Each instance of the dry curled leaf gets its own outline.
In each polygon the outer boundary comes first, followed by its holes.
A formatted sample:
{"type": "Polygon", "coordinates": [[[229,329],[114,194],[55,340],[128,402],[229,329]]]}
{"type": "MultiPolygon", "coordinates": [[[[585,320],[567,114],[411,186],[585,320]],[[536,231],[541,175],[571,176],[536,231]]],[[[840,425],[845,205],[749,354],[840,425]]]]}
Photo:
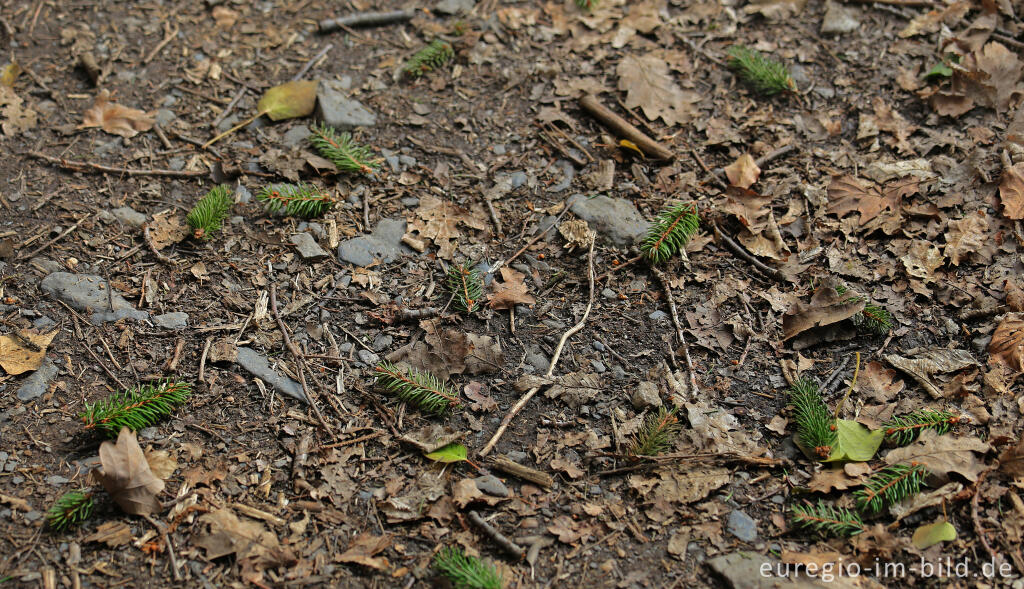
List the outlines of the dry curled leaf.
{"type": "Polygon", "coordinates": [[[0,337],[0,366],[10,375],[16,375],[35,370],[39,368],[45,358],[47,348],[59,330],[56,329],[43,335],[32,330],[22,330],[17,334],[6,334],[0,337]]]}
{"type": "Polygon", "coordinates": [[[494,309],[508,309],[517,304],[523,304],[530,305],[535,303],[536,299],[527,292],[527,287],[524,282],[525,274],[508,267],[502,267],[500,271],[502,282],[493,281],[492,286],[494,292],[488,295],[489,306],[494,309]]]}
{"type": "Polygon", "coordinates": [[[999,188],[1000,199],[1003,209],[1003,215],[1010,219],[1019,220],[1024,218],[1024,162],[1019,162],[1004,170],[999,188]]]}
{"type": "Polygon", "coordinates": [[[164,482],[154,475],[137,441],[136,434],[127,427],[123,427],[120,432],[116,444],[108,441],[102,443],[99,453],[102,468],[94,473],[98,480],[124,512],[135,515],[147,515],[160,511],[161,506],[156,496],[164,489],[164,482]]]}
{"type": "Polygon", "coordinates": [[[949,222],[946,237],[946,244],[943,252],[953,266],[959,266],[961,261],[984,250],[988,241],[988,222],[983,211],[979,211],[978,214],[970,215],[962,219],[949,222]]]}
{"type": "Polygon", "coordinates": [[[1024,372],[1024,315],[1016,313],[1006,315],[994,332],[988,348],[989,358],[989,365],[1001,364],[1011,371],[1018,374],[1024,372]]]}
{"type": "Polygon", "coordinates": [[[38,118],[36,111],[23,105],[23,100],[8,86],[0,85],[0,127],[6,135],[12,136],[36,127],[38,118]]]}
{"type": "Polygon", "coordinates": [[[695,104],[700,101],[700,95],[694,92],[682,90],[675,82],[669,72],[669,67],[666,61],[653,55],[638,57],[629,55],[623,58],[615,71],[619,77],[618,88],[627,92],[625,103],[627,108],[640,107],[646,117],[652,121],[660,117],[670,126],[680,123],[686,123],[695,117],[697,112],[695,104]]]}
{"type": "Polygon", "coordinates": [[[153,115],[142,110],[126,107],[110,101],[110,94],[108,90],[104,89],[96,96],[94,105],[83,114],[83,121],[79,128],[101,127],[105,132],[130,138],[141,132],[150,130],[156,122],[153,115]]]}
{"type": "Polygon", "coordinates": [[[102,524],[91,534],[82,539],[82,543],[95,542],[103,543],[112,548],[125,545],[132,541],[132,537],[131,528],[127,523],[119,521],[110,521],[102,524]]]}
{"type": "Polygon", "coordinates": [[[809,304],[797,301],[791,309],[784,314],[782,322],[784,334],[784,340],[788,340],[806,331],[831,325],[850,318],[864,309],[865,301],[861,298],[850,300],[846,297],[838,294],[834,284],[826,280],[815,292],[809,304]]]}
{"type": "Polygon", "coordinates": [[[353,539],[346,551],[335,558],[338,562],[358,564],[380,570],[386,570],[391,567],[386,557],[375,556],[390,546],[392,542],[391,536],[386,534],[378,536],[368,532],[363,532],[353,539]]]}
{"type": "Polygon", "coordinates": [[[976,364],[972,355],[965,350],[955,349],[933,348],[919,351],[911,358],[903,357],[893,354],[886,355],[885,360],[895,367],[913,377],[931,395],[935,398],[942,398],[942,389],[935,379],[935,374],[953,372],[976,364]]]}
{"type": "Polygon", "coordinates": [[[757,181],[760,175],[761,171],[752,156],[748,153],[744,153],[735,161],[724,169],[730,184],[736,186],[747,189],[757,181]]]}
{"type": "Polygon", "coordinates": [[[913,444],[890,451],[885,458],[887,464],[907,464],[916,462],[922,465],[935,475],[943,478],[949,473],[957,473],[972,482],[977,481],[981,472],[990,468],[977,455],[986,453],[991,449],[990,445],[975,437],[956,437],[952,435],[941,435],[932,430],[925,430],[913,444]]]}
{"type": "Polygon", "coordinates": [[[882,403],[892,401],[904,388],[904,382],[896,379],[897,374],[895,370],[885,368],[880,362],[870,361],[863,369],[857,382],[857,391],[865,393],[867,397],[882,403]]]}
{"type": "Polygon", "coordinates": [[[430,239],[438,248],[438,256],[450,261],[460,238],[459,224],[477,230],[484,230],[488,227],[486,215],[479,208],[465,209],[450,201],[427,195],[422,198],[416,216],[408,219],[407,236],[420,239],[430,239]]]}

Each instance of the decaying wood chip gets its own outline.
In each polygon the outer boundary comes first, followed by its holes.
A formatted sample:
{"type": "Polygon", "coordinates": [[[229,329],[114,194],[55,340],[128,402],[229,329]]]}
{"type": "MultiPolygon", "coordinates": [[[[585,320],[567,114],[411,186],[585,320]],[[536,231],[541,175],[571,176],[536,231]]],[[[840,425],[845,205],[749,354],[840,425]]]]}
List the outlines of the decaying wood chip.
{"type": "Polygon", "coordinates": [[[501,471],[517,477],[540,485],[543,487],[551,487],[554,481],[552,477],[546,473],[520,464],[502,456],[496,456],[490,460],[489,465],[501,471]]]}

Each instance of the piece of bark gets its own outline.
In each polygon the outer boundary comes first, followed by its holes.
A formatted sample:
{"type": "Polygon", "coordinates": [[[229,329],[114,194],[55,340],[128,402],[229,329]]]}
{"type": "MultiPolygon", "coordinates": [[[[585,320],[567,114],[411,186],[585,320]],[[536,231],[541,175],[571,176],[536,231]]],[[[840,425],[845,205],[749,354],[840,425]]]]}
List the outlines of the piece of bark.
{"type": "Polygon", "coordinates": [[[538,484],[544,487],[551,487],[553,484],[553,478],[546,473],[520,464],[502,456],[492,457],[489,463],[493,467],[504,472],[525,480],[538,484]]]}

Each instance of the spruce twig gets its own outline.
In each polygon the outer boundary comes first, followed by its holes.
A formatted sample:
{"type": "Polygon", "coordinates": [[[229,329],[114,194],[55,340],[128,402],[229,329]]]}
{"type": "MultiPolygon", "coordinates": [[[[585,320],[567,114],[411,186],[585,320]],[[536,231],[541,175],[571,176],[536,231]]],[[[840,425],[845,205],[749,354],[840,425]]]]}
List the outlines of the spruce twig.
{"type": "Polygon", "coordinates": [[[868,513],[879,512],[885,505],[896,503],[907,497],[918,493],[929,471],[923,466],[917,463],[892,465],[882,469],[871,476],[865,484],[864,488],[855,492],[854,497],[860,510],[868,513]]]}
{"type": "Polygon", "coordinates": [[[210,190],[191,210],[185,219],[193,229],[193,236],[197,239],[210,239],[213,233],[220,229],[222,224],[233,204],[232,193],[227,185],[218,185],[210,190]]]}
{"type": "Polygon", "coordinates": [[[699,227],[699,217],[697,213],[695,203],[678,203],[663,210],[648,230],[647,234],[641,246],[641,252],[653,264],[658,264],[664,262],[680,251],[685,258],[685,246],[697,231],[699,227]]]}
{"type": "Polygon", "coordinates": [[[415,53],[406,63],[401,70],[409,76],[415,78],[422,76],[425,73],[441,68],[454,57],[454,51],[451,44],[441,39],[436,39],[427,46],[415,53]]]}
{"type": "Polygon", "coordinates": [[[680,425],[676,414],[677,408],[668,411],[662,406],[657,413],[648,415],[644,423],[636,434],[629,448],[629,453],[635,456],[655,456],[670,448],[680,430],[680,425]]]}
{"type": "Polygon", "coordinates": [[[337,203],[332,197],[315,186],[304,183],[296,184],[283,183],[266,186],[257,195],[257,199],[262,202],[267,210],[272,213],[282,213],[289,216],[308,218],[317,217],[330,210],[337,203]]]}
{"type": "Polygon", "coordinates": [[[88,489],[79,489],[81,490],[67,492],[59,498],[55,502],[48,510],[46,514],[46,521],[50,528],[56,531],[63,531],[68,528],[79,525],[90,516],[94,507],[94,502],[92,494],[88,489]]]}
{"type": "Polygon", "coordinates": [[[807,529],[812,529],[822,534],[842,537],[856,535],[864,530],[864,524],[859,514],[848,509],[833,507],[820,500],[816,505],[808,502],[801,505],[797,503],[791,507],[792,513],[792,521],[796,526],[807,529]]]}
{"type": "Polygon", "coordinates": [[[940,435],[948,432],[963,420],[958,414],[948,411],[937,411],[930,409],[922,409],[903,416],[894,416],[883,424],[886,436],[896,444],[902,446],[912,443],[924,429],[934,429],[940,435]]]}
{"type": "Polygon", "coordinates": [[[823,460],[829,457],[837,440],[837,434],[835,422],[823,400],[817,386],[811,381],[807,379],[798,379],[792,386],[789,392],[789,399],[795,410],[794,420],[796,424],[800,441],[808,450],[813,452],[823,460]]]}
{"type": "Polygon", "coordinates": [[[448,578],[455,589],[501,589],[502,579],[494,565],[472,556],[466,555],[459,547],[447,547],[442,549],[435,555],[433,566],[448,578]]]}
{"type": "Polygon", "coordinates": [[[596,8],[599,3],[599,0],[575,0],[576,5],[582,10],[588,12],[592,12],[596,8]]]}
{"type": "Polygon", "coordinates": [[[756,92],[765,96],[769,96],[788,91],[795,91],[795,84],[786,66],[781,63],[765,57],[759,52],[740,45],[736,45],[729,48],[728,52],[728,67],[733,70],[756,92]]]}
{"type": "Polygon", "coordinates": [[[322,156],[332,162],[339,170],[347,172],[360,172],[371,175],[378,166],[378,162],[374,160],[372,151],[368,147],[360,145],[354,141],[350,133],[346,132],[339,132],[331,126],[323,125],[311,127],[310,141],[320,154],[322,156]]]}
{"type": "Polygon", "coordinates": [[[469,261],[460,265],[452,265],[449,269],[447,275],[447,286],[452,293],[456,307],[467,313],[472,313],[479,309],[483,285],[479,270],[473,267],[469,261]]]}
{"type": "MultiPolygon", "coordinates": [[[[865,305],[864,309],[853,316],[852,321],[855,325],[881,335],[886,335],[893,326],[893,320],[891,314],[883,307],[871,300],[865,297],[857,295],[846,298],[844,301],[848,303],[854,302],[865,301],[865,305]]],[[[839,295],[844,295],[849,289],[844,285],[838,284],[835,289],[839,295]]]]}
{"type": "Polygon", "coordinates": [[[86,429],[95,429],[115,438],[125,425],[134,431],[145,428],[171,412],[175,407],[186,402],[191,392],[191,384],[167,380],[159,383],[143,385],[114,395],[95,403],[85,405],[85,411],[80,414],[86,429]]]}
{"type": "Polygon", "coordinates": [[[377,385],[389,393],[408,403],[416,406],[425,411],[438,414],[442,413],[450,407],[460,405],[457,392],[438,378],[426,371],[421,372],[416,370],[404,372],[393,364],[383,361],[375,368],[377,385]]]}

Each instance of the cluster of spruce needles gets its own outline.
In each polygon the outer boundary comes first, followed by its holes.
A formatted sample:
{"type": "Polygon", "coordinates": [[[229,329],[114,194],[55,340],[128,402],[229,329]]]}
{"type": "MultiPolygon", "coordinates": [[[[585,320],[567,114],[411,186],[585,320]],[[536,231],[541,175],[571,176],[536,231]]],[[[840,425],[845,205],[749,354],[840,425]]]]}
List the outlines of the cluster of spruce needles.
{"type": "Polygon", "coordinates": [[[416,52],[403,66],[402,71],[407,75],[414,78],[419,77],[428,72],[439,69],[449,62],[454,56],[454,49],[450,43],[442,39],[435,39],[430,44],[416,52]]]}
{"type": "Polygon", "coordinates": [[[387,361],[383,361],[375,367],[377,386],[399,399],[430,413],[440,414],[452,407],[460,404],[457,391],[443,381],[427,371],[419,371],[414,369],[406,371],[387,361]]]}
{"type": "Polygon", "coordinates": [[[681,252],[685,258],[685,246],[699,229],[699,218],[695,203],[680,202],[669,206],[659,214],[648,230],[646,235],[640,247],[642,253],[651,264],[660,264],[681,252]]]}
{"type": "Polygon", "coordinates": [[[292,184],[288,183],[267,185],[257,195],[257,199],[264,204],[265,209],[272,213],[298,217],[309,218],[318,217],[329,211],[336,203],[335,199],[315,186],[307,183],[292,184]]]}
{"type": "Polygon", "coordinates": [[[671,448],[681,428],[676,412],[677,408],[670,410],[661,407],[657,413],[649,414],[640,428],[635,435],[629,447],[629,454],[636,456],[655,456],[671,448]]]}
{"type": "Polygon", "coordinates": [[[371,174],[378,168],[378,163],[369,147],[361,145],[355,141],[350,133],[337,131],[336,129],[325,124],[311,127],[310,141],[322,157],[332,162],[339,171],[371,174]]]}
{"type": "Polygon", "coordinates": [[[92,493],[86,488],[66,493],[56,500],[46,513],[46,521],[49,527],[56,531],[63,531],[71,527],[77,526],[90,517],[94,508],[94,501],[92,493]]]}
{"type": "Polygon", "coordinates": [[[938,411],[930,409],[921,409],[906,415],[893,417],[883,423],[887,439],[900,446],[908,445],[918,438],[921,432],[927,429],[933,430],[940,435],[946,433],[965,420],[957,414],[949,411],[938,411]]]}
{"type": "Polygon", "coordinates": [[[476,557],[465,554],[459,547],[444,547],[436,554],[433,561],[433,566],[447,578],[455,589],[501,589],[502,583],[502,578],[493,564],[484,561],[476,557]]]}
{"type": "MultiPolygon", "coordinates": [[[[866,297],[860,296],[850,296],[843,302],[856,302],[865,301],[865,305],[864,309],[853,316],[852,321],[857,327],[862,328],[880,335],[886,335],[893,326],[893,320],[891,314],[883,307],[866,297]]],[[[839,295],[843,295],[847,293],[848,289],[845,285],[839,284],[835,288],[839,295]]]]}
{"type": "Polygon", "coordinates": [[[454,305],[460,310],[467,313],[472,313],[479,309],[481,304],[483,284],[479,270],[473,267],[469,261],[462,264],[453,264],[447,272],[446,283],[452,294],[454,305]]]}
{"type": "Polygon", "coordinates": [[[80,415],[86,429],[94,429],[115,438],[123,427],[129,427],[132,431],[137,431],[154,423],[160,418],[169,414],[178,406],[186,402],[191,392],[191,384],[169,380],[165,380],[152,384],[146,384],[113,395],[95,403],[85,405],[85,409],[80,415]]]}
{"type": "Polygon", "coordinates": [[[741,45],[734,45],[727,51],[729,68],[736,72],[742,80],[757,93],[766,96],[771,96],[784,92],[795,91],[795,84],[786,66],[779,62],[766,57],[759,52],[741,45]]]}
{"type": "Polygon", "coordinates": [[[795,381],[789,391],[789,400],[794,408],[794,420],[797,426],[798,438],[805,448],[813,452],[822,460],[827,459],[831,454],[837,440],[836,420],[830,413],[820,393],[818,387],[811,379],[802,378],[795,381]]]}
{"type": "Polygon", "coordinates": [[[214,233],[221,228],[223,222],[234,203],[232,193],[229,187],[225,185],[218,185],[211,189],[206,195],[202,197],[186,216],[186,221],[193,230],[193,237],[197,239],[210,239],[214,233]]]}

